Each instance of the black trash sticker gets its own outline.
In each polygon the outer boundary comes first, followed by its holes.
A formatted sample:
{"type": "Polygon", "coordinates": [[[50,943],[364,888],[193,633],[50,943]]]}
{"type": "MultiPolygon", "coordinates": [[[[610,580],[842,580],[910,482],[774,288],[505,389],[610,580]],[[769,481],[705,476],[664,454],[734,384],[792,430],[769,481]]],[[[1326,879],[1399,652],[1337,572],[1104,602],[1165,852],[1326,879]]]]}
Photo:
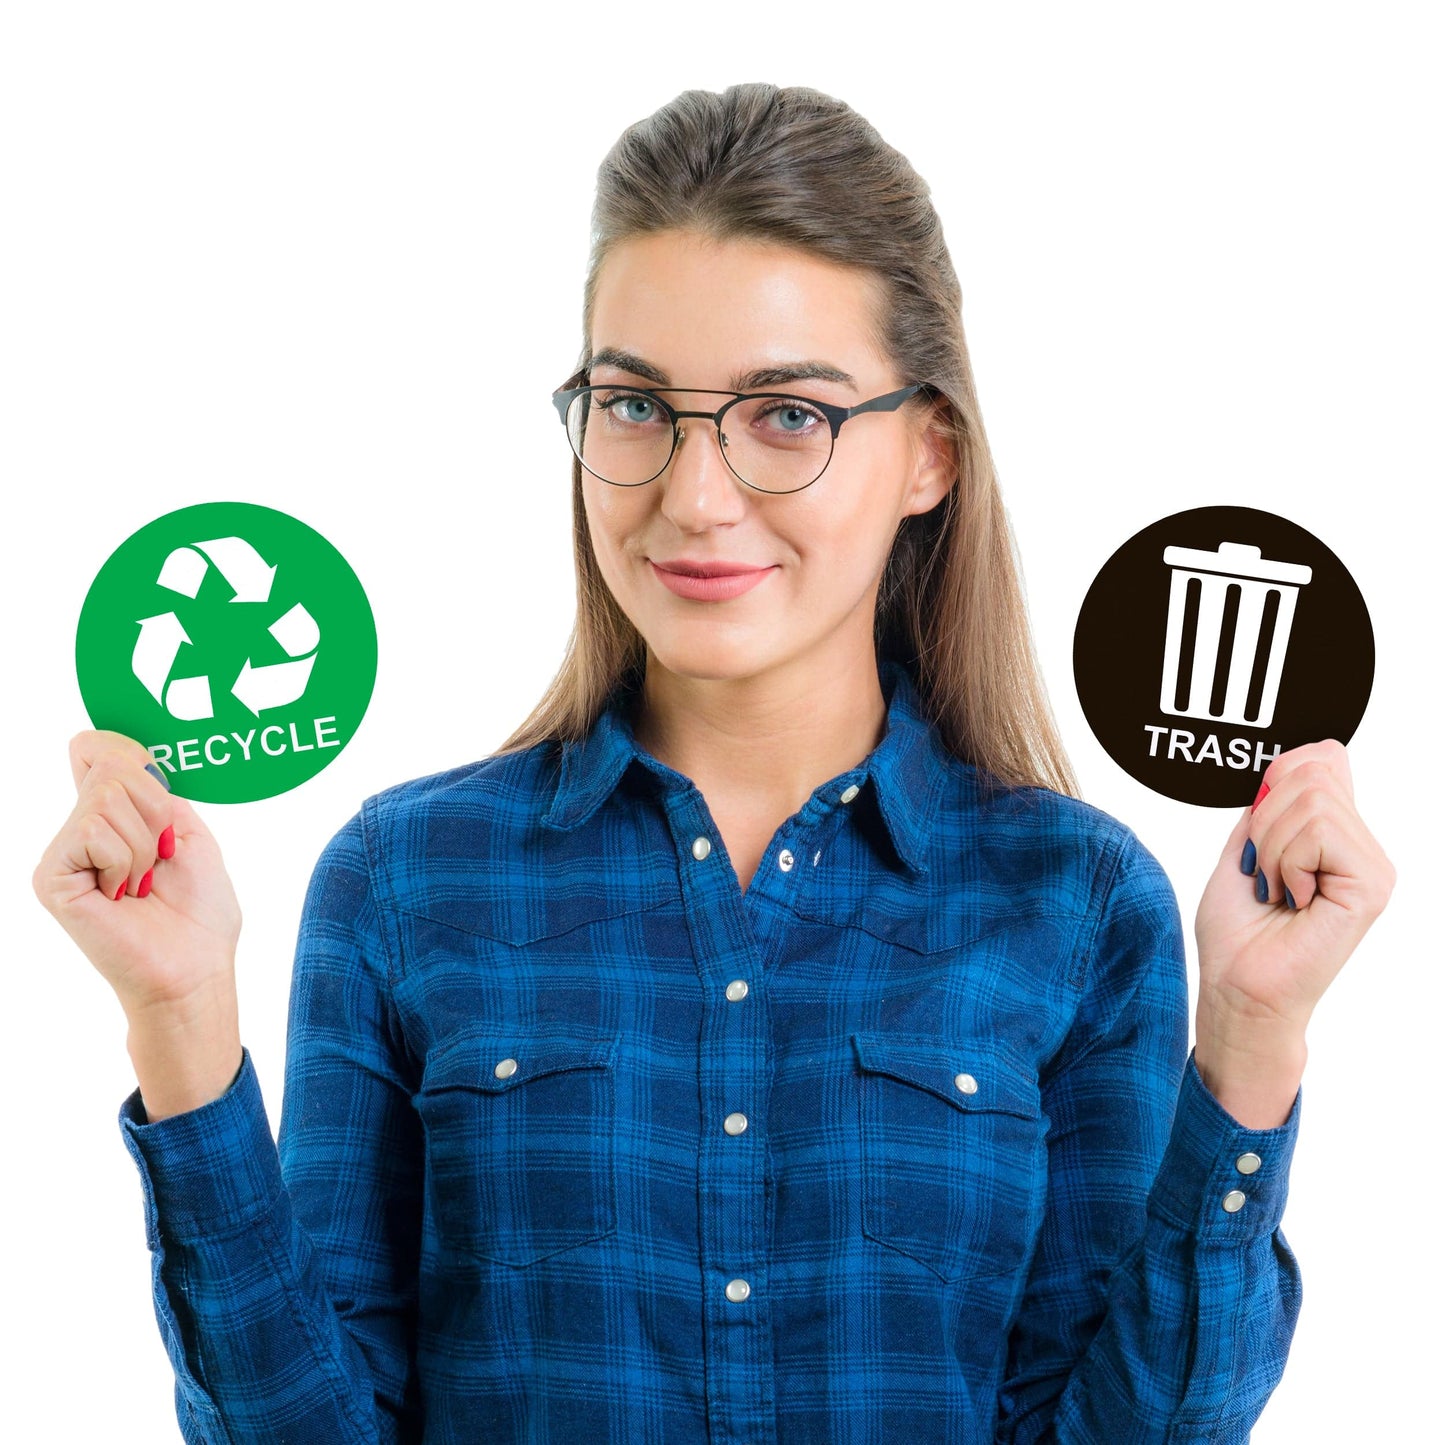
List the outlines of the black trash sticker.
{"type": "Polygon", "coordinates": [[[1109,558],[1090,586],[1076,624],[1073,652],[1075,684],[1086,718],[1102,746],[1135,780],[1168,797],[1205,806],[1241,807],[1254,801],[1264,771],[1279,753],[1326,737],[1348,743],[1362,718],[1374,677],[1374,639],[1366,605],[1353,579],[1334,553],[1304,528],[1275,514],[1244,507],[1215,506],[1173,514],[1136,533],[1109,558]]]}

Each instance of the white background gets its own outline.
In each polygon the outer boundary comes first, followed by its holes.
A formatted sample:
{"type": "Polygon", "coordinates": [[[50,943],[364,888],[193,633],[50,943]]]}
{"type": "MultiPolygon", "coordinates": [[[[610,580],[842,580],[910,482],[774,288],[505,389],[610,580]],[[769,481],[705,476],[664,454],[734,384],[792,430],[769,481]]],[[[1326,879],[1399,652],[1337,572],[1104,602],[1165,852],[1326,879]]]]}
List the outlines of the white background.
{"type": "Polygon", "coordinates": [[[319,778],[288,795],[246,807],[204,806],[242,900],[241,1018],[274,1126],[279,1118],[289,972],[301,900],[319,849],[369,792],[488,754],[529,710],[558,665],[574,608],[565,442],[547,398],[575,361],[594,169],[618,132],[684,90],[758,79],[811,85],[848,100],[930,181],[963,286],[965,331],[1023,565],[1041,662],[1086,797],[1132,825],[1175,880],[1190,942],[1197,898],[1236,814],[1169,802],[1136,785],[1097,745],[1077,705],[1070,671],[1073,621],[1093,573],[1124,539],[1167,512],[1223,502],[1273,510],[1310,529],[1345,561],[1370,605],[1379,648],[1373,696],[1349,751],[1360,811],[1399,869],[1395,899],[1316,1010],[1285,1232],[1304,1269],[1305,1302],[1287,1372],[1253,1436],[1260,1443],[1405,1438],[1436,1410],[1440,1291],[1435,1044],[1443,1005],[1430,864],[1440,817],[1441,323],[1440,42],[1426,6],[996,6],[930,14],[919,7],[543,7],[533,20],[484,18],[480,6],[10,6],[0,27],[0,434],[9,672],[3,737],[12,782],[2,869],[6,926],[7,1294],[19,1344],[3,1409],[44,1410],[32,1440],[175,1440],[169,1365],[153,1317],[139,1184],[114,1116],[134,1082],[115,997],[31,893],[31,870],[74,803],[66,740],[88,724],[74,679],[74,629],[88,584],[116,546],[155,516],[201,501],[241,499],[287,510],[329,536],[362,578],[379,624],[380,675],[361,733],[319,778]]]}

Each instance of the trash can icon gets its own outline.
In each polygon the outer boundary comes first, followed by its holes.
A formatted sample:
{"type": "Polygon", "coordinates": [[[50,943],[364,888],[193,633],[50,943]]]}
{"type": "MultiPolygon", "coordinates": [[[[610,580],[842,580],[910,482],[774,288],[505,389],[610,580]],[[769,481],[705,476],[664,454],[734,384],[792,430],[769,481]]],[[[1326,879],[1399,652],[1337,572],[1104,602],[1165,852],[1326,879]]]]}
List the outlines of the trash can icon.
{"type": "Polygon", "coordinates": [[[1173,568],[1159,704],[1164,713],[1264,728],[1272,722],[1299,589],[1310,581],[1313,570],[1307,565],[1262,558],[1259,546],[1223,541],[1215,552],[1170,545],[1163,550],[1163,561],[1173,568]]]}

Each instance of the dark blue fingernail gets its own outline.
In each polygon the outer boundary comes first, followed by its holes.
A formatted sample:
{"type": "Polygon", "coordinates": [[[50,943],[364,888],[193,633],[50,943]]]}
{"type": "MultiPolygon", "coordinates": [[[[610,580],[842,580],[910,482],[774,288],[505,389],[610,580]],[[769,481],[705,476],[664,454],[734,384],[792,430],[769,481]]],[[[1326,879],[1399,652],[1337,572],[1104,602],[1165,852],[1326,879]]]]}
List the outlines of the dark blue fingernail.
{"type": "Polygon", "coordinates": [[[1289,908],[1294,909],[1298,907],[1287,885],[1284,890],[1285,898],[1287,904],[1289,908]]]}
{"type": "Polygon", "coordinates": [[[1256,875],[1255,886],[1255,895],[1258,901],[1262,903],[1267,902],[1269,897],[1269,883],[1267,875],[1261,871],[1256,875]]]}
{"type": "Polygon", "coordinates": [[[1252,839],[1247,839],[1241,857],[1240,867],[1243,874],[1254,874],[1256,867],[1256,849],[1252,839]]]}
{"type": "Polygon", "coordinates": [[[152,774],[166,787],[167,791],[171,791],[171,786],[161,770],[153,763],[148,763],[145,767],[145,771],[152,774]]]}

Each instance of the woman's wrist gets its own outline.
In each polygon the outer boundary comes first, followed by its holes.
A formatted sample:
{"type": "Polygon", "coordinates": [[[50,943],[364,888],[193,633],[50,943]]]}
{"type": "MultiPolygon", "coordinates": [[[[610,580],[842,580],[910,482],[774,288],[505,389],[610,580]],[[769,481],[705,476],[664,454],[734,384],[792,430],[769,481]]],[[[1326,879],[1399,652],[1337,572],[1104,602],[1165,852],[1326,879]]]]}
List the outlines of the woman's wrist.
{"type": "Polygon", "coordinates": [[[1288,1118],[1301,1083],[1307,1057],[1304,1029],[1291,1025],[1244,1022],[1201,1006],[1196,1015],[1195,1064],[1206,1087],[1224,1109],[1244,1127],[1258,1129],[1279,1127],[1288,1118]]]}
{"type": "Polygon", "coordinates": [[[129,1014],[128,1049],[149,1123],[203,1106],[224,1094],[237,1076],[243,1057],[235,996],[223,994],[207,1007],[154,1008],[129,1014]]]}

